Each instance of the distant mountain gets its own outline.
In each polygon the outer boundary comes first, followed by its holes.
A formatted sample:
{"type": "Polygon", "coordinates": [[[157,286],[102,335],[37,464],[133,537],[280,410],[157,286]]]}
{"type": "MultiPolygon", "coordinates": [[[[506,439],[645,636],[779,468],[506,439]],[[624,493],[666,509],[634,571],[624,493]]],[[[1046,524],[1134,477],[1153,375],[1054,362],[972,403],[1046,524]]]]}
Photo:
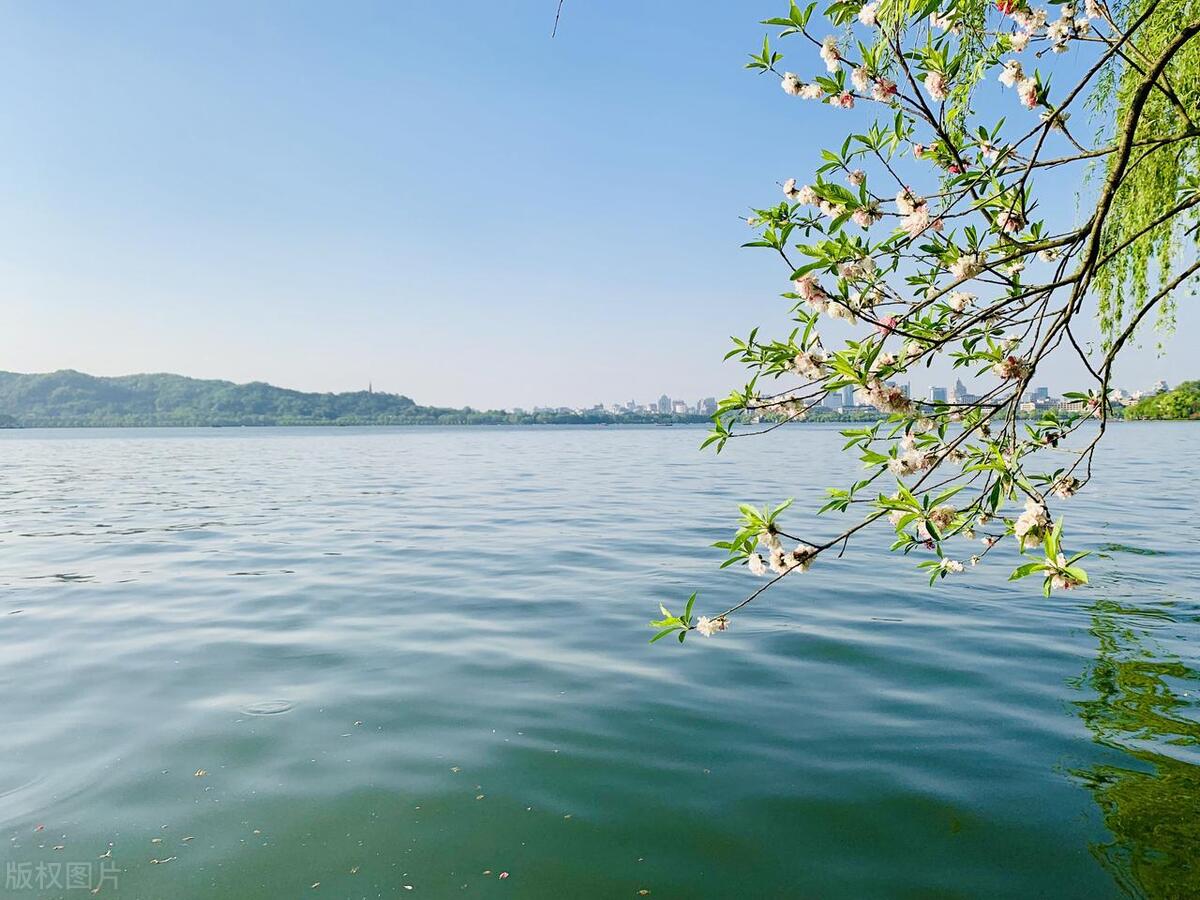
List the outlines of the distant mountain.
{"type": "MultiPolygon", "coordinates": [[[[195,379],[172,374],[146,374],[115,377],[96,377],[68,369],[46,374],[0,373],[0,427],[319,425],[536,424],[582,424],[615,422],[618,418],[604,413],[575,415],[552,413],[516,415],[498,411],[485,412],[420,406],[404,395],[363,391],[344,393],[305,393],[258,382],[238,385],[228,381],[195,379]]],[[[621,422],[674,422],[707,421],[701,416],[621,416],[621,422]]]]}

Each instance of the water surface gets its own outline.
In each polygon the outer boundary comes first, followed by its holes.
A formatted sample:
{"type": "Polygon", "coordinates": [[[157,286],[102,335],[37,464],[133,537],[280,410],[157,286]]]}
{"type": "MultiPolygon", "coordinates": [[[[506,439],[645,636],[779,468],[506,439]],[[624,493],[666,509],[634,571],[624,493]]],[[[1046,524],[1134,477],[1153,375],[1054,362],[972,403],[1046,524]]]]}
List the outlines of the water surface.
{"type": "MultiPolygon", "coordinates": [[[[852,476],[836,427],[804,426],[760,442],[737,442],[719,458],[697,452],[697,428],[248,429],[7,432],[0,439],[0,824],[7,896],[88,896],[84,888],[36,888],[51,864],[86,863],[103,896],[169,898],[470,896],[559,897],[1015,897],[1200,896],[1199,525],[1200,430],[1190,424],[1148,423],[1114,427],[1097,484],[1068,504],[1070,547],[1097,550],[1090,588],[1043,599],[1034,583],[1006,584],[1007,559],[928,588],[911,565],[867,542],[786,582],[716,638],[647,646],[651,613],[700,589],[699,611],[723,608],[756,584],[746,572],[718,571],[710,543],[728,535],[738,502],[796,497],[798,511],[819,507],[824,487],[852,476]]],[[[817,535],[834,533],[838,519],[812,524],[817,535]]]]}

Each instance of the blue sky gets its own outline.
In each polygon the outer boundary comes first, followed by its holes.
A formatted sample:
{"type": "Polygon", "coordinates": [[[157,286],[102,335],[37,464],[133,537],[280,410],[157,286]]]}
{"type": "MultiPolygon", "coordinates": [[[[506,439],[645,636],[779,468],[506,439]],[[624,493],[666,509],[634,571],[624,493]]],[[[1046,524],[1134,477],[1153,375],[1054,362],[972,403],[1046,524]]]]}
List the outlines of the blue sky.
{"type": "MultiPolygon", "coordinates": [[[[71,367],[103,375],[157,370],[326,391],[375,387],[405,393],[421,402],[480,407],[604,402],[669,394],[689,399],[725,392],[741,373],[720,361],[730,336],[757,324],[783,327],[784,272],[764,253],[738,249],[749,233],[738,217],[752,203],[775,203],[780,180],[812,171],[822,141],[838,141],[849,118],[821,105],[798,102],[740,67],[764,32],[756,22],[786,3],[567,1],[557,39],[550,39],[554,0],[521,0],[488,6],[407,2],[42,3],[4,4],[0,26],[0,188],[0,283],[6,316],[0,335],[0,368],[25,372],[71,367]]],[[[1129,387],[1193,376],[1197,313],[1185,309],[1165,360],[1144,351],[1121,372],[1129,387]]],[[[1056,390],[1070,387],[1065,369],[1046,378],[1056,390]]]]}

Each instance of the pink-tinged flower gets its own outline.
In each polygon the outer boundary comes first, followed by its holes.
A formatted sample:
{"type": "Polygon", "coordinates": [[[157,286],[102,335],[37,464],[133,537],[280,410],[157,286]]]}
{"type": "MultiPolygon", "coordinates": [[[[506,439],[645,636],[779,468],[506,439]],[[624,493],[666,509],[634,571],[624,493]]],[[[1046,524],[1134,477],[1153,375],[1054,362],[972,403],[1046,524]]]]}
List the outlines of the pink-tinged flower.
{"type": "Polygon", "coordinates": [[[1025,223],[1023,217],[1018,213],[1006,210],[998,213],[995,218],[995,225],[1002,231],[1008,233],[1015,233],[1020,231],[1024,227],[1025,223]]]}
{"type": "Polygon", "coordinates": [[[1011,14],[1019,5],[1019,0],[997,0],[997,7],[998,11],[1005,15],[1011,14]]]}
{"type": "Polygon", "coordinates": [[[1007,380],[1016,380],[1025,377],[1029,372],[1028,364],[1018,357],[1009,355],[992,366],[992,371],[997,377],[1007,380]]]}
{"type": "Polygon", "coordinates": [[[864,171],[860,169],[851,170],[847,175],[847,179],[850,184],[854,186],[860,186],[864,183],[866,176],[864,171]]]}
{"type": "Polygon", "coordinates": [[[901,227],[911,238],[915,238],[929,227],[931,222],[930,216],[926,206],[922,206],[915,209],[901,220],[901,227]]]}
{"type": "Polygon", "coordinates": [[[882,218],[882,214],[879,209],[877,204],[872,201],[869,205],[856,208],[851,216],[852,221],[856,224],[865,229],[869,227],[882,218]]]}
{"type": "Polygon", "coordinates": [[[878,78],[875,82],[872,88],[872,98],[877,101],[882,102],[887,102],[898,93],[896,83],[886,78],[878,78]]]}
{"type": "Polygon", "coordinates": [[[853,69],[851,73],[851,81],[856,91],[863,93],[867,91],[870,85],[871,81],[869,73],[865,67],[860,66],[853,69]]]}
{"type": "Polygon", "coordinates": [[[945,77],[942,73],[930,71],[924,77],[923,82],[925,87],[931,98],[936,102],[942,102],[948,97],[949,86],[945,77]]]}
{"type": "Polygon", "coordinates": [[[914,158],[919,159],[923,157],[927,149],[925,145],[921,143],[914,143],[912,149],[914,158]]]}
{"type": "Polygon", "coordinates": [[[983,271],[982,259],[978,254],[972,253],[961,254],[950,264],[949,271],[956,280],[963,280],[973,278],[983,271]]]}
{"type": "Polygon", "coordinates": [[[899,321],[897,317],[889,315],[879,319],[876,329],[883,337],[890,336],[895,330],[899,321]]]}
{"type": "Polygon", "coordinates": [[[948,166],[948,172],[955,175],[963,173],[963,168],[959,165],[955,163],[948,166]]]}
{"type": "Polygon", "coordinates": [[[1018,83],[1017,88],[1018,94],[1020,101],[1026,108],[1033,109],[1038,105],[1038,94],[1039,94],[1037,82],[1034,78],[1025,78],[1018,83]]]}
{"type": "Polygon", "coordinates": [[[850,109],[854,107],[855,101],[853,95],[849,92],[843,92],[831,99],[831,104],[842,109],[850,109]]]}

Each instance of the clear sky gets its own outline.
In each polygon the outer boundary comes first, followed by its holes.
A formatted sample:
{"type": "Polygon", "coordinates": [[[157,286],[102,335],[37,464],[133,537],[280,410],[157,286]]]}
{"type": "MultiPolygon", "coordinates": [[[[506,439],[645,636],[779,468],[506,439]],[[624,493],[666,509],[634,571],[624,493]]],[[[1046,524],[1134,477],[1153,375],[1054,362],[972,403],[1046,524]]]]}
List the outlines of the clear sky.
{"type": "MultiPolygon", "coordinates": [[[[787,6],[782,0],[754,3],[567,0],[557,38],[550,40],[555,0],[522,0],[484,5],[431,2],[39,2],[0,7],[0,289],[4,296],[0,368],[19,372],[73,368],[97,374],[163,371],[316,390],[381,389],[408,394],[419,402],[484,407],[587,404],[668,394],[690,400],[727,391],[742,373],[720,362],[730,336],[757,324],[783,327],[785,272],[763,252],[738,249],[749,233],[737,217],[752,203],[776,203],[779,180],[811,172],[822,140],[837,141],[850,119],[824,106],[796,101],[740,66],[764,33],[756,20],[787,6]]],[[[1120,372],[1123,387],[1200,377],[1195,300],[1187,297],[1165,359],[1143,351],[1120,372]]],[[[1046,379],[1055,391],[1074,386],[1052,370],[1046,379]]]]}

